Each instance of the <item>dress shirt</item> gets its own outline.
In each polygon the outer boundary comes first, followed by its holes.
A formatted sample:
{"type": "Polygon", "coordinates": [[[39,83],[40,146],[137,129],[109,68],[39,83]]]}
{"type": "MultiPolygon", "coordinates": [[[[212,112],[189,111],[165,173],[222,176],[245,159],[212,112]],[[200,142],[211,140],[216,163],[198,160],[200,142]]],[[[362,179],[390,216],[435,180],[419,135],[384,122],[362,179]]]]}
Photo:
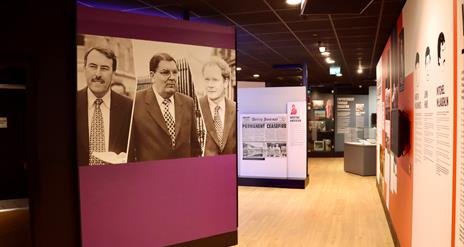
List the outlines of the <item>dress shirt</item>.
{"type": "MultiPolygon", "coordinates": [[[[162,114],[164,114],[164,107],[163,103],[164,99],[161,95],[158,94],[154,87],[152,87],[153,90],[159,106],[162,114]]],[[[175,123],[175,112],[174,99],[174,95],[173,95],[169,98],[171,102],[168,106],[168,109],[175,123]]]]}
{"type": "MultiPolygon", "coordinates": [[[[111,95],[111,90],[107,90],[109,91],[101,98],[103,102],[100,106],[100,108],[102,112],[104,127],[105,149],[106,153],[109,149],[109,134],[110,122],[109,124],[110,117],[111,95]]],[[[90,140],[90,136],[92,120],[95,108],[95,100],[98,98],[89,90],[91,89],[87,89],[88,101],[88,124],[89,138],[90,140]]]]}
{"type": "Polygon", "coordinates": [[[218,104],[216,103],[212,101],[208,98],[208,101],[213,120],[214,120],[215,108],[218,105],[220,106],[219,112],[220,120],[221,118],[222,129],[224,132],[225,108],[225,98],[222,98],[218,104]]]}

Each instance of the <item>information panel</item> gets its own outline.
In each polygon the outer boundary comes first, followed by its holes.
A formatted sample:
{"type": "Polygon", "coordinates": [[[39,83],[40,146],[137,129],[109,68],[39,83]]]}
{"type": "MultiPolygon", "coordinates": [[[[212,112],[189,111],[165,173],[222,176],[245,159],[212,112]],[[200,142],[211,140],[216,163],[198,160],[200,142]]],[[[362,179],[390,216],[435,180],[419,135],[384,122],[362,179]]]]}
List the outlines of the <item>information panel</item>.
{"type": "Polygon", "coordinates": [[[287,114],[242,114],[240,117],[241,137],[241,143],[239,143],[239,158],[241,161],[240,172],[242,176],[255,177],[287,178],[287,114]]]}
{"type": "Polygon", "coordinates": [[[307,105],[305,101],[297,101],[295,102],[287,102],[287,109],[288,151],[288,161],[287,163],[288,177],[291,178],[305,179],[307,175],[307,166],[301,164],[307,164],[307,145],[306,116],[307,112],[306,107],[307,105]]]}
{"type": "Polygon", "coordinates": [[[287,155],[286,149],[287,143],[287,136],[286,115],[241,115],[242,121],[241,120],[242,131],[242,145],[243,149],[242,156],[242,160],[264,160],[268,158],[285,158],[287,155]]]}
{"type": "Polygon", "coordinates": [[[457,84],[458,88],[457,101],[457,135],[456,172],[455,212],[455,247],[464,247],[464,142],[464,69],[464,27],[463,23],[464,19],[464,0],[459,0],[457,8],[457,49],[457,84]]]}
{"type": "Polygon", "coordinates": [[[403,20],[405,43],[405,67],[407,76],[413,72],[414,82],[414,156],[413,179],[412,241],[412,246],[447,246],[451,244],[453,182],[453,132],[454,112],[453,45],[453,1],[412,0],[407,2],[403,10],[403,20]]]}

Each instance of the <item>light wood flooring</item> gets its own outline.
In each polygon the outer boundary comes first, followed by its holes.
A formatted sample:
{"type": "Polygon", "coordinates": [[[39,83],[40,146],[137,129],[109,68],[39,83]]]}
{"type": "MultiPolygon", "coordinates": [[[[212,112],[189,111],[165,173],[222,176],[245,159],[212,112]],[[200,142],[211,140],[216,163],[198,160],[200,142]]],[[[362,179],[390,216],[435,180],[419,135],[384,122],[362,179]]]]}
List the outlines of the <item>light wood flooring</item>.
{"type": "Polygon", "coordinates": [[[394,246],[378,193],[376,187],[375,176],[364,177],[343,172],[343,158],[309,158],[310,183],[305,190],[299,189],[266,188],[256,187],[239,187],[238,193],[239,205],[239,211],[238,246],[281,246],[350,247],[385,247],[394,246]]]}

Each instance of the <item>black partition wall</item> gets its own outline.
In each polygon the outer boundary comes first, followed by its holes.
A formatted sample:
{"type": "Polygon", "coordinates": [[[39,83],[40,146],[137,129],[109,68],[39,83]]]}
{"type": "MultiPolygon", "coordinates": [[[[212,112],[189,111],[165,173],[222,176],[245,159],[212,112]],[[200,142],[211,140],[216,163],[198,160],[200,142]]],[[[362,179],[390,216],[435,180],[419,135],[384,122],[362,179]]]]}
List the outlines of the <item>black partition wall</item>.
{"type": "Polygon", "coordinates": [[[23,112],[27,120],[24,133],[26,145],[24,149],[13,152],[23,154],[28,166],[28,195],[30,203],[32,242],[34,246],[80,246],[78,213],[77,186],[75,167],[75,135],[74,131],[75,115],[74,107],[75,69],[75,2],[67,1],[51,3],[23,1],[15,1],[1,4],[0,24],[2,31],[2,36],[0,48],[0,55],[3,64],[14,63],[23,63],[27,75],[25,99],[27,103],[23,112]]]}

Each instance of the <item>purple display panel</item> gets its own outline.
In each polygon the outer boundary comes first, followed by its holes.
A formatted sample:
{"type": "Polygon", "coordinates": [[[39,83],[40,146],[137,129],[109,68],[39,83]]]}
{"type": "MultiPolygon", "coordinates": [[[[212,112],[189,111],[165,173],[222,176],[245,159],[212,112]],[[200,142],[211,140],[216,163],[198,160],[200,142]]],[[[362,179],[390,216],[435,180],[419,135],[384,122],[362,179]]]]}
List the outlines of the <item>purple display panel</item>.
{"type": "Polygon", "coordinates": [[[234,231],[237,227],[236,220],[237,215],[236,192],[236,154],[202,158],[192,158],[151,162],[143,162],[134,164],[92,167],[80,167],[80,192],[83,246],[164,246],[234,231]]]}
{"type": "MultiPolygon", "coordinates": [[[[236,154],[210,157],[150,161],[126,164],[101,166],[80,166],[79,171],[82,240],[83,246],[161,246],[179,243],[236,231],[237,225],[236,154]]],[[[77,18],[77,33],[177,43],[202,46],[235,49],[235,28],[223,27],[176,20],[82,7],[78,7],[77,18]]]]}
{"type": "Polygon", "coordinates": [[[235,28],[199,23],[169,19],[153,16],[141,15],[82,7],[77,7],[77,33],[139,39],[177,43],[224,48],[235,49],[235,28]]]}

